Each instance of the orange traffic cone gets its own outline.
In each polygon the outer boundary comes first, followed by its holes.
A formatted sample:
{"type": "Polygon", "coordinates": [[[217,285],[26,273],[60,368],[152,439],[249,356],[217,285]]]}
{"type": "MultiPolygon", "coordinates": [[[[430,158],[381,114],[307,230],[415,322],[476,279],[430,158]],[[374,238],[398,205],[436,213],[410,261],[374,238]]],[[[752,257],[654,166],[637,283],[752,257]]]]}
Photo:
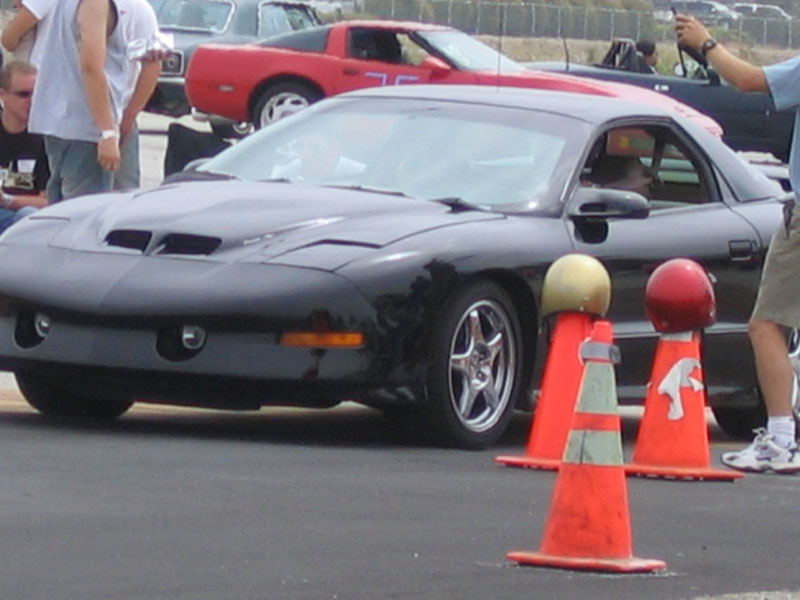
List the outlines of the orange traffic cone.
{"type": "Polygon", "coordinates": [[[587,362],[580,388],[578,403],[554,490],[540,551],[513,551],[507,555],[509,559],[523,565],[616,572],[640,572],[666,569],[665,561],[632,557],[631,533],[625,474],[622,464],[622,448],[613,363],[612,329],[608,321],[598,321],[594,326],[590,343],[583,346],[581,351],[587,362]]]}
{"type": "Polygon", "coordinates": [[[525,456],[497,456],[495,462],[511,466],[545,469],[559,469],[576,402],[583,370],[583,364],[579,355],[580,345],[589,337],[594,317],[588,313],[570,312],[559,313],[552,334],[540,391],[525,456]]]}
{"type": "Polygon", "coordinates": [[[700,354],[700,333],[696,331],[679,333],[665,333],[661,335],[657,346],[645,403],[645,411],[640,424],[633,456],[633,463],[625,466],[626,473],[635,475],[681,479],[736,480],[744,475],[735,471],[711,468],[707,426],[705,410],[706,398],[700,354]]]}

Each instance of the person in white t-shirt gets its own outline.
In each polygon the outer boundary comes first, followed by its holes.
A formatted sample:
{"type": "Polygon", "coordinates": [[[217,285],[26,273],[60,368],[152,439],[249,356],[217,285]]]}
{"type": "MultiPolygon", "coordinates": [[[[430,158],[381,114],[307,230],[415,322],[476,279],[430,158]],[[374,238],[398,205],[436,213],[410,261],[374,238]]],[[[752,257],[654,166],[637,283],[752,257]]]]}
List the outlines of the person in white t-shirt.
{"type": "MultiPolygon", "coordinates": [[[[121,162],[119,170],[114,174],[114,189],[130,189],[140,186],[139,136],[135,120],[154,91],[161,69],[161,60],[164,52],[150,51],[137,58],[130,58],[127,68],[129,73],[125,108],[120,125],[120,144],[121,162]]],[[[0,40],[6,49],[39,67],[42,59],[43,40],[48,34],[51,22],[48,17],[58,0],[14,0],[17,5],[17,12],[3,30],[0,40]]],[[[146,0],[114,0],[119,16],[119,25],[129,49],[144,46],[158,37],[159,27],[153,8],[146,0]]]]}
{"type": "Polygon", "coordinates": [[[12,18],[4,28],[0,40],[3,46],[12,53],[14,58],[27,61],[39,67],[41,63],[43,46],[40,42],[48,33],[51,21],[46,18],[52,7],[56,4],[57,0],[13,0],[17,10],[12,18]]]}
{"type": "MultiPolygon", "coordinates": [[[[136,120],[138,115],[144,108],[155,88],[161,71],[161,60],[164,55],[164,51],[148,51],[142,57],[131,58],[130,65],[128,96],[120,125],[121,145],[121,168],[115,175],[114,189],[130,189],[140,187],[139,135],[136,120]]],[[[159,28],[155,12],[147,0],[115,0],[119,11],[120,24],[129,49],[129,56],[136,47],[146,47],[158,38],[159,28]]]]}

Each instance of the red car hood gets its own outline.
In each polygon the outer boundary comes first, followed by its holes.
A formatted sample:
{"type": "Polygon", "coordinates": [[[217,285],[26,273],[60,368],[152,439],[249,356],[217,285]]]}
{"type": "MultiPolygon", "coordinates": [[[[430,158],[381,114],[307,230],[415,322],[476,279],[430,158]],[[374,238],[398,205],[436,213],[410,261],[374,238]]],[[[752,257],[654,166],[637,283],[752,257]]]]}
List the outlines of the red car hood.
{"type": "MultiPolygon", "coordinates": [[[[523,82],[530,81],[530,86],[541,89],[547,89],[619,97],[631,101],[657,107],[680,114],[693,120],[715,136],[721,137],[723,133],[722,127],[712,118],[688,105],[656,91],[624,83],[607,81],[574,76],[567,74],[528,70],[524,72],[501,75],[499,83],[514,86],[524,86],[523,82]]],[[[497,79],[497,74],[491,75],[497,79]]]]}

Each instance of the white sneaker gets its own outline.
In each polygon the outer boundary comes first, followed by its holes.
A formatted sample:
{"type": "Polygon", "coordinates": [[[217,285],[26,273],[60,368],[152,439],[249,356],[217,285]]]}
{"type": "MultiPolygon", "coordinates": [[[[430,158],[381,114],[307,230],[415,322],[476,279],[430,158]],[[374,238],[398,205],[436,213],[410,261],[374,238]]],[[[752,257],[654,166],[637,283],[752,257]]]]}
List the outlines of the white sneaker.
{"type": "Polygon", "coordinates": [[[800,472],[800,454],[796,445],[787,449],[782,447],[775,443],[773,435],[768,433],[765,428],[754,429],[755,438],[750,445],[739,451],[723,453],[721,457],[722,463],[732,468],[743,471],[760,472],[771,471],[775,473],[789,473],[800,472]]]}

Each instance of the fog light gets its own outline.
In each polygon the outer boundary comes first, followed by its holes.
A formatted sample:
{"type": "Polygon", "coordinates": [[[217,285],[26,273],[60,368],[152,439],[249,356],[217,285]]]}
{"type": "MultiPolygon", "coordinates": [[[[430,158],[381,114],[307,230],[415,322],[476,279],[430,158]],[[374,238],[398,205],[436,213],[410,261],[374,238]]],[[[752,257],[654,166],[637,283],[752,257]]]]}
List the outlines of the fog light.
{"type": "Polygon", "coordinates": [[[46,337],[50,330],[52,325],[51,320],[48,316],[42,313],[36,313],[34,317],[34,328],[37,335],[42,338],[46,337]]]}
{"type": "Polygon", "coordinates": [[[16,343],[22,348],[28,349],[36,346],[42,342],[50,331],[52,326],[51,319],[46,315],[42,313],[29,311],[22,311],[17,315],[14,335],[16,343]]]}
{"type": "Polygon", "coordinates": [[[184,325],[181,332],[181,343],[184,348],[190,351],[197,351],[201,349],[205,343],[206,339],[206,332],[202,327],[193,325],[184,325]]]}

